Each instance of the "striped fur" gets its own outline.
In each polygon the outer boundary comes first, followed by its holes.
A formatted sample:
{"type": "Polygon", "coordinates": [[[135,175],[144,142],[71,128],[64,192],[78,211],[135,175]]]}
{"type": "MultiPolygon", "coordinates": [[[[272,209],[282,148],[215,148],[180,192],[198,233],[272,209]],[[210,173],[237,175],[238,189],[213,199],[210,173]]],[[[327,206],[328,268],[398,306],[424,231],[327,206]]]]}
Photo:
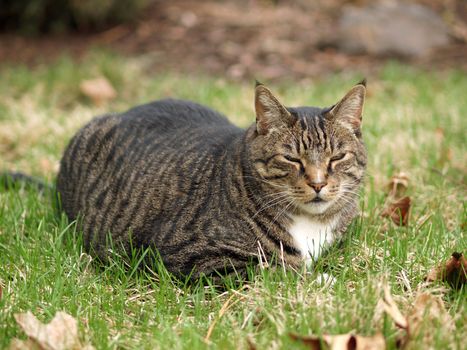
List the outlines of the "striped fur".
{"type": "Polygon", "coordinates": [[[71,141],[62,159],[57,185],[64,211],[71,220],[79,219],[86,249],[104,260],[109,256],[109,235],[114,247],[122,247],[129,252],[131,247],[156,249],[170,272],[181,275],[243,270],[249,262],[257,262],[259,247],[267,259],[277,255],[287,264],[297,268],[302,262],[302,254],[289,232],[294,215],[306,215],[316,221],[339,217],[337,232],[341,235],[357,212],[357,192],[365,170],[366,154],[360,135],[360,128],[355,104],[363,104],[364,85],[357,85],[342,101],[332,108],[323,109],[310,107],[284,108],[267,88],[260,84],[256,88],[256,102],[257,122],[245,130],[232,125],[225,117],[208,108],[188,101],[164,100],[136,107],[124,113],[96,118],[80,130],[71,141]],[[321,191],[323,199],[316,204],[315,179],[328,182],[321,191]]]}

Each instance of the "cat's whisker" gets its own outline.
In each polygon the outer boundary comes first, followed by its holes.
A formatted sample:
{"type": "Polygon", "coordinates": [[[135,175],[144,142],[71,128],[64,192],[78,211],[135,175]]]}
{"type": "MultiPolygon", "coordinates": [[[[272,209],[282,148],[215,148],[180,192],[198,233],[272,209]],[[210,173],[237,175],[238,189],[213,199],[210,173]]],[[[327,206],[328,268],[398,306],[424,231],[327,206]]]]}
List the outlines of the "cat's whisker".
{"type": "Polygon", "coordinates": [[[277,206],[283,203],[285,203],[289,200],[288,196],[284,196],[275,201],[272,201],[268,202],[259,209],[252,217],[253,218],[255,217],[261,212],[272,207],[277,206]],[[272,202],[274,203],[271,203],[272,202]]]}
{"type": "Polygon", "coordinates": [[[279,193],[281,194],[276,194],[270,198],[266,199],[268,200],[263,200],[263,198],[262,197],[259,201],[262,207],[263,206],[268,205],[281,199],[286,198],[290,195],[287,193],[279,193]]]}
{"type": "Polygon", "coordinates": [[[289,192],[287,191],[280,191],[282,192],[270,193],[272,194],[267,194],[261,197],[261,199],[265,199],[267,198],[269,199],[271,197],[275,197],[279,195],[285,194],[289,194],[289,192]]]}
{"type": "Polygon", "coordinates": [[[349,194],[354,195],[360,197],[361,195],[361,193],[354,191],[349,190],[341,189],[341,191],[339,191],[340,193],[345,194],[349,194]]]}
{"type": "Polygon", "coordinates": [[[352,205],[354,204],[354,200],[348,198],[344,196],[338,198],[337,197],[336,202],[342,202],[346,205],[352,205]]]}
{"type": "Polygon", "coordinates": [[[280,184],[275,183],[271,181],[267,180],[266,179],[252,176],[248,176],[243,178],[250,178],[261,181],[262,182],[273,187],[274,187],[282,189],[288,189],[288,186],[280,184]]]}
{"type": "Polygon", "coordinates": [[[284,199],[283,201],[276,203],[275,204],[261,209],[256,212],[252,217],[252,219],[256,217],[259,213],[264,211],[265,210],[275,206],[279,206],[283,205],[288,202],[288,199],[284,199]]]}
{"type": "Polygon", "coordinates": [[[277,184],[270,181],[263,179],[259,179],[263,182],[271,186],[278,188],[288,188],[288,186],[284,185],[277,184]]]}
{"type": "Polygon", "coordinates": [[[353,197],[353,198],[357,197],[355,198],[360,198],[361,196],[361,194],[353,191],[340,191],[340,195],[345,196],[353,197]]]}
{"type": "Polygon", "coordinates": [[[361,183],[361,180],[353,180],[355,181],[347,182],[343,183],[342,186],[357,187],[359,187],[361,183]]]}
{"type": "Polygon", "coordinates": [[[271,222],[270,227],[269,225],[268,233],[273,223],[277,221],[281,216],[281,215],[285,214],[290,207],[290,206],[294,204],[294,200],[292,198],[285,207],[279,212],[275,216],[271,222]]]}
{"type": "Polygon", "coordinates": [[[259,212],[260,212],[269,208],[279,205],[282,201],[287,199],[289,197],[287,196],[283,196],[279,198],[276,198],[265,203],[263,203],[258,211],[259,212]]]}
{"type": "Polygon", "coordinates": [[[358,187],[354,186],[344,185],[345,186],[341,186],[340,189],[341,190],[356,192],[358,191],[358,187]]]}

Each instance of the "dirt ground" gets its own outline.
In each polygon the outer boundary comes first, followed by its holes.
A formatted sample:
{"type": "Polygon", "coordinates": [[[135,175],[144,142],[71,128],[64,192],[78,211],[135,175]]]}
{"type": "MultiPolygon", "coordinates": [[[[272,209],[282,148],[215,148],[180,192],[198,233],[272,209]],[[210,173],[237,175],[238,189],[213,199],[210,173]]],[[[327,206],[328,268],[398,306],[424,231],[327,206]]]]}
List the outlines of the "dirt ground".
{"type": "MultiPolygon", "coordinates": [[[[345,5],[364,6],[369,0],[324,0],[308,1],[304,0],[286,1],[247,0],[231,1],[160,0],[154,2],[135,22],[116,26],[97,33],[83,33],[58,36],[23,37],[10,33],[0,33],[0,63],[11,62],[33,65],[45,62],[50,62],[66,52],[81,60],[90,48],[100,47],[109,48],[126,55],[147,57],[151,60],[150,69],[154,72],[172,70],[179,72],[196,72],[220,75],[230,79],[251,79],[255,77],[271,80],[282,78],[300,79],[318,76],[329,73],[345,71],[349,67],[369,73],[379,68],[390,57],[375,57],[368,55],[351,55],[339,51],[334,44],[337,20],[345,5]]],[[[439,1],[435,0],[417,0],[438,12],[450,27],[452,44],[421,59],[396,58],[405,62],[432,69],[442,69],[448,67],[456,67],[467,70],[467,6],[464,0],[439,1]]]]}

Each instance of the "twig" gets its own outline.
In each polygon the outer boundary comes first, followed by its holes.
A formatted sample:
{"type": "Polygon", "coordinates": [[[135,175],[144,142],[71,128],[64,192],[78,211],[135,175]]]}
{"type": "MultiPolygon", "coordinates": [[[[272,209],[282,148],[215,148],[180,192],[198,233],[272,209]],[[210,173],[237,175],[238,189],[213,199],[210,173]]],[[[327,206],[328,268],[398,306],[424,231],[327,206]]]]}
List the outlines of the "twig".
{"type": "Polygon", "coordinates": [[[238,302],[244,299],[246,297],[244,296],[240,296],[239,299],[238,299],[231,303],[232,299],[236,296],[236,294],[232,294],[229,298],[223,305],[220,310],[218,315],[211,324],[206,335],[204,339],[205,342],[208,343],[214,329],[217,323],[222,317],[226,312],[227,310],[238,302]]]}

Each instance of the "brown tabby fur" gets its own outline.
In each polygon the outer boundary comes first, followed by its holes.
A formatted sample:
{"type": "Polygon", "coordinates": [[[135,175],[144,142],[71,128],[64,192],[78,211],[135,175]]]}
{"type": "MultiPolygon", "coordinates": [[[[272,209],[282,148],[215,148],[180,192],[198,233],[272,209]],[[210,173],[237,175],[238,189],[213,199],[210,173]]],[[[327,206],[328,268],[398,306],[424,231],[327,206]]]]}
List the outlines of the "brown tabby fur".
{"type": "Polygon", "coordinates": [[[163,100],[136,107],[124,113],[96,118],[80,130],[71,141],[62,159],[57,184],[63,208],[71,220],[79,218],[86,248],[103,260],[109,256],[109,234],[114,247],[156,248],[168,270],[178,275],[220,272],[242,271],[248,263],[258,261],[259,250],[268,258],[279,256],[288,266],[297,267],[302,264],[302,256],[288,231],[292,214],[304,214],[322,222],[338,216],[337,235],[341,236],[357,213],[357,194],[366,167],[366,153],[361,137],[360,126],[366,83],[357,84],[336,106],[323,109],[312,107],[285,108],[264,85],[256,84],[256,123],[244,130],[233,125],[222,115],[206,107],[188,101],[163,100]],[[316,208],[323,203],[315,203],[316,189],[322,187],[326,190],[322,200],[331,204],[322,212],[316,208]]]}

